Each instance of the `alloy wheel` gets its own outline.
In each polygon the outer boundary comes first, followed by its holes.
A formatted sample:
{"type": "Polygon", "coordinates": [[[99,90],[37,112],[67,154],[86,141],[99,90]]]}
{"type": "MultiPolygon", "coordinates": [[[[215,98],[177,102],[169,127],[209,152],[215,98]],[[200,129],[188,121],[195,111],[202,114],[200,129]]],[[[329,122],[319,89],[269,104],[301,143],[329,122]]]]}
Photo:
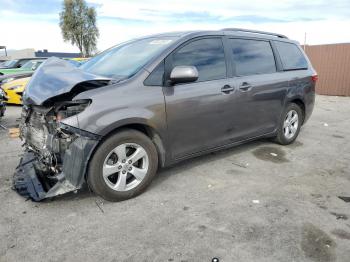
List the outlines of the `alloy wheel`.
{"type": "Polygon", "coordinates": [[[283,131],[284,135],[287,139],[291,139],[296,135],[298,128],[299,122],[299,118],[298,113],[294,110],[290,110],[286,115],[283,126],[283,131]]]}
{"type": "Polygon", "coordinates": [[[145,149],[141,146],[135,143],[125,143],[120,145],[115,148],[109,153],[105,159],[103,166],[102,174],[105,182],[110,188],[116,191],[127,191],[132,189],[139,185],[142,182],[148,171],[149,165],[149,158],[147,153],[145,149]]]}

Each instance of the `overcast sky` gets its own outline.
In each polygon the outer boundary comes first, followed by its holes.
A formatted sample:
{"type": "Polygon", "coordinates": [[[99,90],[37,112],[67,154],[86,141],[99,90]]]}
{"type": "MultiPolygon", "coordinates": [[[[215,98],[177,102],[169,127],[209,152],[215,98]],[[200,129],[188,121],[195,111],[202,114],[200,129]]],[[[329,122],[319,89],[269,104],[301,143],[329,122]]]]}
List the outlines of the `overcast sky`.
{"type": "MultiPolygon", "coordinates": [[[[320,44],[350,42],[350,0],[273,0],[260,1],[256,0],[178,0],[174,1],[166,0],[88,0],[88,5],[96,7],[98,18],[98,25],[100,32],[98,47],[100,51],[125,40],[145,35],[161,32],[190,30],[195,29],[217,29],[229,27],[238,27],[276,32],[284,34],[291,38],[303,43],[305,31],[307,35],[307,44],[320,44]]],[[[77,52],[78,48],[72,46],[68,43],[63,42],[58,24],[60,11],[62,7],[62,0],[0,0],[0,45],[6,45],[8,49],[21,49],[25,48],[44,49],[51,51],[77,52]]]]}

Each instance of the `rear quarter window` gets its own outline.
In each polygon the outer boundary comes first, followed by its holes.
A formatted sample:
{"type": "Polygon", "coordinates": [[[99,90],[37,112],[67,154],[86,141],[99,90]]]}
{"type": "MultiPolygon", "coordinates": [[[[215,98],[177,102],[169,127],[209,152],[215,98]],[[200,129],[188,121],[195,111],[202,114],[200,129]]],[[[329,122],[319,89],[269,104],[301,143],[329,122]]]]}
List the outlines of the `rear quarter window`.
{"type": "Polygon", "coordinates": [[[290,43],[275,41],[275,44],[280,57],[282,63],[283,69],[287,71],[292,70],[296,70],[307,69],[308,65],[307,61],[297,45],[290,43]]]}

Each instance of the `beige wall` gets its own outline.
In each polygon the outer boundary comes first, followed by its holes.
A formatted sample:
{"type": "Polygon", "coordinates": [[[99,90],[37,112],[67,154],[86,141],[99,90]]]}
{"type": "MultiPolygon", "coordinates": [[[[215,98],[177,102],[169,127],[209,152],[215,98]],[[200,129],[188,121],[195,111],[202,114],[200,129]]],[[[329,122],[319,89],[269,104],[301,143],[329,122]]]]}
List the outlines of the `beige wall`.
{"type": "Polygon", "coordinates": [[[317,72],[319,77],[316,87],[316,92],[319,94],[329,95],[346,96],[350,96],[350,43],[346,43],[344,44],[316,45],[312,46],[306,46],[306,52],[313,65],[317,72]]]}
{"type": "MultiPolygon", "coordinates": [[[[4,59],[8,60],[22,58],[31,58],[35,57],[35,50],[31,48],[27,48],[29,49],[17,50],[7,50],[7,57],[5,56],[0,56],[0,59],[4,59]]],[[[5,51],[1,50],[3,54],[3,52],[5,51]]]]}

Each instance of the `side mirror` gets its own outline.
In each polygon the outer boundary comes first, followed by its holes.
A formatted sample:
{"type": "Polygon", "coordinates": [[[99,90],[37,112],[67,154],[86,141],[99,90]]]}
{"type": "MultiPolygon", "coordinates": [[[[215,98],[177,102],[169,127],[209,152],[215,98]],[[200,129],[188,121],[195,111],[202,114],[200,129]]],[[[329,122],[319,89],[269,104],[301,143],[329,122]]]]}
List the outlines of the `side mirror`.
{"type": "Polygon", "coordinates": [[[177,66],[173,68],[170,75],[170,79],[173,84],[180,83],[184,83],[193,82],[197,80],[198,78],[198,72],[195,66],[177,66]]]}

